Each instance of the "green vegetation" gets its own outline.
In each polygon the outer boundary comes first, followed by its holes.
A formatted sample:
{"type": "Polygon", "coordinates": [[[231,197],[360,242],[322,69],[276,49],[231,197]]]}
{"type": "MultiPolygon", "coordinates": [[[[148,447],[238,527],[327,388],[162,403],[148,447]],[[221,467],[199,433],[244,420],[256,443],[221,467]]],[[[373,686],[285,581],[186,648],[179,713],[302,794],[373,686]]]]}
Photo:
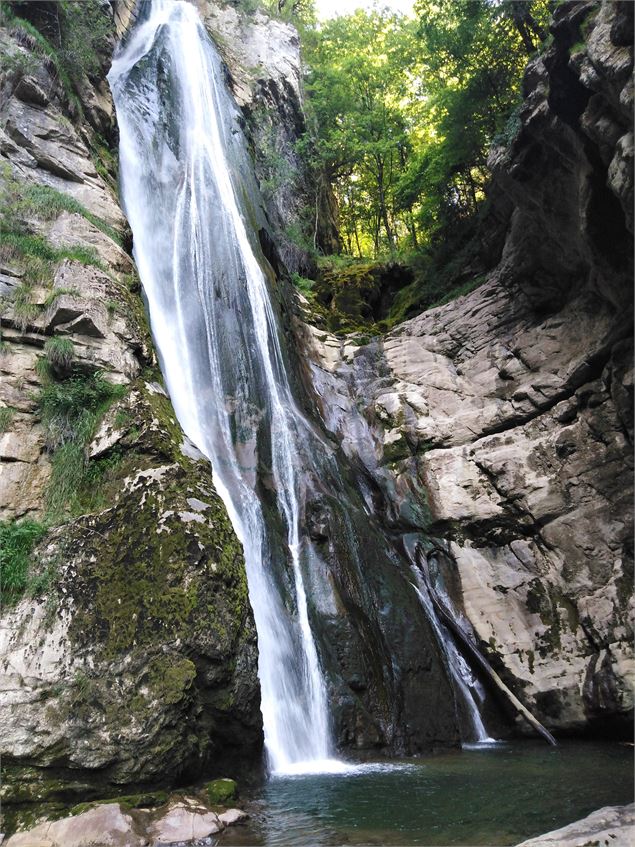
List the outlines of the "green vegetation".
{"type": "Polygon", "coordinates": [[[14,415],[14,408],[4,406],[0,408],[0,433],[4,433],[10,430],[14,415]]]}
{"type": "Polygon", "coordinates": [[[237,784],[233,779],[225,778],[221,778],[210,782],[205,785],[208,801],[212,805],[221,805],[234,798],[237,792],[237,784]]]}
{"type": "Polygon", "coordinates": [[[315,284],[315,281],[302,276],[298,273],[294,273],[291,278],[293,285],[308,298],[311,299],[314,295],[313,289],[315,284]]]}
{"type": "MultiPolygon", "coordinates": [[[[81,513],[82,496],[89,480],[94,481],[95,468],[87,464],[86,448],[94,434],[99,421],[112,402],[123,395],[126,388],[109,383],[102,372],[96,372],[88,376],[79,372],[74,372],[67,378],[59,381],[52,379],[46,380],[37,398],[42,423],[45,429],[47,446],[51,452],[52,471],[47,494],[47,514],[54,520],[61,520],[66,513],[74,514],[81,513]]],[[[72,349],[63,351],[64,355],[72,355],[72,349]]]]}
{"type": "Polygon", "coordinates": [[[82,111],[77,92],[81,91],[85,77],[96,77],[108,55],[109,40],[111,36],[112,24],[99,0],[85,0],[80,4],[71,0],[58,0],[54,3],[32,3],[9,0],[2,4],[2,22],[19,36],[28,50],[45,57],[63,87],[75,117],[79,117],[82,111]]]}
{"type": "Polygon", "coordinates": [[[32,553],[33,549],[46,533],[46,527],[43,523],[26,519],[18,521],[0,522],[0,591],[3,605],[10,605],[18,601],[28,589],[37,589],[32,583],[32,553]]]}
{"type": "Polygon", "coordinates": [[[56,336],[46,341],[44,348],[44,352],[48,363],[54,367],[69,368],[72,362],[74,357],[74,345],[70,339],[58,336],[56,336]]]}
{"type": "Polygon", "coordinates": [[[7,166],[0,170],[0,261],[12,266],[20,276],[21,280],[13,299],[13,314],[16,325],[23,331],[36,319],[42,310],[49,307],[57,297],[64,293],[73,293],[66,289],[53,290],[43,302],[35,303],[33,299],[34,288],[38,286],[51,286],[57,265],[64,259],[102,268],[102,264],[94,250],[81,245],[70,247],[54,247],[45,238],[29,231],[30,220],[48,221],[64,210],[79,213],[120,244],[120,239],[115,231],[73,199],[47,186],[33,185],[17,181],[7,166]]]}
{"type": "MultiPolygon", "coordinates": [[[[93,250],[84,247],[64,248],[54,248],[44,239],[38,236],[3,229],[4,220],[0,220],[0,260],[12,264],[21,275],[22,280],[15,293],[13,301],[14,319],[19,328],[23,330],[37,317],[42,308],[46,307],[49,303],[37,304],[32,301],[33,290],[36,285],[47,286],[52,283],[55,268],[62,260],[66,259],[100,267],[102,266],[93,250]]],[[[61,292],[52,292],[53,298],[57,297],[61,292]]]]}
{"type": "Polygon", "coordinates": [[[487,177],[487,151],[494,137],[504,129],[519,100],[522,73],[528,58],[544,40],[549,9],[546,0],[523,2],[483,0],[418,0],[414,20],[384,11],[362,12],[327,20],[320,28],[304,28],[304,47],[310,70],[308,87],[313,124],[303,148],[312,154],[315,167],[325,173],[337,193],[344,249],[353,256],[376,256],[431,246],[440,235],[474,215],[483,198],[487,177]]]}
{"type": "MultiPolygon", "coordinates": [[[[479,227],[487,210],[486,189],[490,175],[486,159],[492,143],[510,144],[520,131],[521,81],[528,59],[548,43],[548,21],[554,5],[550,0],[417,0],[412,18],[384,9],[351,13],[317,23],[310,2],[262,2],[268,12],[290,19],[299,27],[307,70],[307,128],[296,149],[311,174],[316,196],[294,225],[303,231],[286,233],[291,241],[309,253],[315,245],[319,216],[330,207],[320,201],[329,185],[336,196],[343,253],[363,261],[397,259],[413,272],[404,275],[404,290],[380,318],[389,325],[482,283],[486,268],[478,253],[479,227]]],[[[279,149],[265,146],[265,193],[277,188],[280,180],[296,178],[278,162],[279,149]]]]}
{"type": "Polygon", "coordinates": [[[14,220],[21,217],[34,218],[45,221],[54,219],[63,211],[79,214],[107,235],[121,247],[122,239],[115,229],[98,217],[89,212],[83,205],[73,198],[49,186],[33,184],[26,184],[8,176],[5,184],[2,198],[3,220],[14,220]]]}

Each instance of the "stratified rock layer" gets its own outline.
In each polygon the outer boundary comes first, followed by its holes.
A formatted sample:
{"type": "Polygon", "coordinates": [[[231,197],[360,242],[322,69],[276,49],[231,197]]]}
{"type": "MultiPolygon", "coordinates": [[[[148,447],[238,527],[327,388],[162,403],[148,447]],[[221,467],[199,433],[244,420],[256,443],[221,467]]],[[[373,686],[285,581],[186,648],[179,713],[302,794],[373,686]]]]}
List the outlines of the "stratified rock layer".
{"type": "Polygon", "coordinates": [[[248,597],[242,550],[213,484],[210,465],[183,436],[161,384],[132,261],[124,246],[131,240],[115,195],[116,167],[112,153],[96,162],[95,148],[104,144],[94,130],[113,136],[114,114],[104,77],[95,88],[85,79],[82,120],[68,112],[68,97],[51,65],[18,26],[9,25],[0,31],[1,46],[13,60],[0,76],[0,175],[4,224],[41,241],[57,256],[37,285],[26,286],[23,257],[5,251],[0,262],[0,289],[3,296],[0,399],[6,418],[0,441],[0,520],[42,520],[48,530],[31,558],[30,588],[22,600],[4,609],[0,624],[0,749],[3,761],[2,799],[5,803],[66,802],[74,796],[110,796],[126,784],[168,784],[199,772],[232,773],[260,759],[262,742],[255,632],[248,597]],[[85,475],[67,512],[51,511],[55,452],[40,418],[39,396],[45,384],[60,385],[72,374],[81,380],[97,373],[119,389],[85,448],[85,475]],[[52,211],[35,201],[24,206],[24,186],[46,187],[60,193],[43,197],[72,199],[82,205],[52,211]],[[71,342],[72,362],[64,372],[44,367],[45,345],[53,339],[71,342]]]}
{"type": "Polygon", "coordinates": [[[431,538],[428,565],[431,581],[448,596],[465,628],[506,682],[545,724],[554,730],[629,733],[632,710],[632,322],[630,208],[632,201],[632,4],[560,3],[553,26],[554,44],[528,67],[521,129],[509,149],[495,148],[491,162],[495,175],[492,193],[512,209],[501,261],[478,290],[400,325],[382,340],[365,346],[300,325],[299,331],[314,363],[311,379],[327,425],[350,456],[358,456],[380,486],[385,521],[405,532],[422,530],[431,538]],[[588,35],[586,48],[580,47],[582,24],[588,35]]]}

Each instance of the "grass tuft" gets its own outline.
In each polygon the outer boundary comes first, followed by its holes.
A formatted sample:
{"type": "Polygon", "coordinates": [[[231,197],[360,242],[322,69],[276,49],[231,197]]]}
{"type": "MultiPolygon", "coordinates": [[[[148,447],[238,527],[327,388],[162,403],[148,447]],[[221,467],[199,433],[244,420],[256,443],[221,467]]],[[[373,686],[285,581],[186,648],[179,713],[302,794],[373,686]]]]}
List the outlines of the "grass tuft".
{"type": "Polygon", "coordinates": [[[46,341],[44,348],[44,352],[48,363],[54,367],[68,368],[72,364],[74,357],[74,345],[70,339],[58,336],[56,336],[46,341]]]}
{"type": "Polygon", "coordinates": [[[32,520],[25,519],[18,521],[0,522],[0,589],[3,605],[11,605],[18,601],[25,591],[30,588],[30,572],[32,564],[32,551],[45,534],[47,527],[43,524],[32,520]]]}
{"type": "Polygon", "coordinates": [[[126,387],[110,384],[100,371],[87,376],[79,373],[61,381],[50,380],[44,384],[37,399],[41,419],[45,429],[47,446],[51,453],[52,472],[47,491],[47,515],[54,520],[60,519],[68,511],[74,513],[82,489],[89,473],[86,449],[94,434],[100,419],[112,403],[125,393],[126,387]]]}

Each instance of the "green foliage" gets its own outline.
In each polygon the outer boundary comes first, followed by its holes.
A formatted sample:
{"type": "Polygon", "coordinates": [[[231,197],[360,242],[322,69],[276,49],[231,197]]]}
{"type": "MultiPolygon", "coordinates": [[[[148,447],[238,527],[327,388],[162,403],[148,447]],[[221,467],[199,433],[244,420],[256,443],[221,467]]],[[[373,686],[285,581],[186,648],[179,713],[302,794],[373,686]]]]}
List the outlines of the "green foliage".
{"type": "Polygon", "coordinates": [[[77,372],[72,376],[62,381],[52,381],[41,388],[37,401],[41,418],[47,437],[47,445],[51,450],[71,441],[84,441],[92,435],[95,421],[108,407],[115,398],[122,396],[125,389],[107,381],[103,372],[98,371],[88,376],[77,372]]]}
{"type": "Polygon", "coordinates": [[[339,202],[341,230],[348,251],[360,256],[394,251],[401,237],[407,234],[408,223],[395,214],[394,197],[398,174],[403,168],[411,147],[403,101],[407,98],[411,81],[409,67],[414,63],[415,45],[414,24],[387,11],[369,13],[358,11],[351,15],[331,19],[305,37],[305,51],[311,71],[308,81],[310,116],[310,131],[299,148],[318,174],[322,173],[335,188],[339,202]]]}
{"type": "Polygon", "coordinates": [[[2,9],[3,23],[10,27],[11,31],[20,38],[29,51],[33,51],[48,60],[58,79],[64,89],[70,106],[76,116],[82,113],[81,104],[76,94],[67,68],[51,42],[44,34],[29,21],[16,15],[11,9],[7,3],[2,3],[2,9]]]}
{"type": "Polygon", "coordinates": [[[58,519],[64,515],[65,511],[76,512],[88,471],[86,448],[93,436],[100,419],[114,400],[122,396],[126,388],[109,383],[100,371],[87,376],[77,372],[62,381],[48,380],[42,387],[37,399],[41,420],[45,429],[47,447],[52,453],[51,459],[52,471],[47,494],[47,511],[52,518],[58,519]]]}
{"type": "Polygon", "coordinates": [[[47,360],[50,365],[64,368],[68,368],[72,363],[74,356],[74,346],[71,339],[57,336],[47,340],[44,346],[44,352],[47,360]]]}
{"type": "Polygon", "coordinates": [[[99,0],[85,0],[80,4],[71,0],[59,0],[57,6],[60,31],[58,54],[62,63],[75,84],[80,84],[82,76],[94,77],[100,73],[105,59],[109,58],[109,43],[113,26],[99,0]]]}
{"type": "Polygon", "coordinates": [[[392,312],[407,315],[418,305],[435,303],[479,274],[454,262],[455,253],[465,253],[464,232],[471,227],[484,200],[488,178],[487,155],[491,142],[510,143],[520,129],[520,84],[527,59],[546,40],[550,0],[468,0],[416,0],[414,20],[384,11],[358,12],[329,20],[303,32],[304,55],[308,66],[309,119],[307,132],[297,147],[318,181],[321,177],[333,186],[338,202],[342,240],[346,253],[358,257],[421,254],[415,282],[392,312]],[[426,275],[440,268],[437,251],[450,261],[453,268],[442,274],[443,288],[426,275]],[[450,255],[442,248],[450,241],[450,255]]]}
{"type": "Polygon", "coordinates": [[[315,281],[302,276],[297,273],[293,273],[291,278],[293,285],[309,299],[313,298],[313,288],[315,284],[315,281]]]}
{"type": "Polygon", "coordinates": [[[72,0],[58,0],[51,4],[33,4],[33,8],[23,3],[3,4],[4,23],[25,42],[25,46],[46,58],[49,62],[65,91],[72,108],[75,117],[81,116],[82,111],[77,92],[81,91],[86,76],[94,78],[99,75],[108,56],[112,35],[112,22],[99,0],[82,0],[81,4],[72,0]],[[15,7],[23,17],[18,15],[11,6],[15,7]]]}
{"type": "Polygon", "coordinates": [[[10,430],[14,415],[14,410],[12,407],[2,406],[0,409],[0,433],[6,432],[10,430]]]}
{"type": "Polygon", "coordinates": [[[26,590],[32,587],[30,581],[30,572],[33,549],[46,533],[46,525],[31,520],[26,519],[18,521],[0,522],[0,592],[3,605],[10,605],[19,600],[26,590]]]}

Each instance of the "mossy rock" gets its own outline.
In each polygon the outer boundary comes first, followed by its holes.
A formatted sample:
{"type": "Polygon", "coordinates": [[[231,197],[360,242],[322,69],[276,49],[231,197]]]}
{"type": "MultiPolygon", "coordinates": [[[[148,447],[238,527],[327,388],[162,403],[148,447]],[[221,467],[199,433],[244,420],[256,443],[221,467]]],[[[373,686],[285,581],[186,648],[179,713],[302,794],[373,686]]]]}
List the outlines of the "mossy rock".
{"type": "Polygon", "coordinates": [[[233,799],[237,793],[237,783],[232,779],[226,778],[222,778],[211,781],[205,785],[208,800],[211,805],[222,805],[233,799]]]}
{"type": "MultiPolygon", "coordinates": [[[[73,667],[45,691],[40,722],[43,732],[41,771],[47,774],[52,757],[64,769],[72,754],[74,780],[61,800],[70,805],[114,795],[118,787],[127,792],[171,786],[186,772],[194,777],[214,768],[248,766],[261,756],[262,740],[255,631],[250,605],[242,548],[214,485],[210,463],[189,451],[171,405],[152,374],[145,373],[113,407],[104,425],[115,443],[87,465],[103,464],[103,472],[91,474],[100,496],[86,499],[87,512],[62,527],[53,528],[36,550],[44,568],[51,568],[59,614],[68,616],[66,652],[74,658],[73,667]],[[113,752],[104,765],[104,743],[113,752]]],[[[19,802],[58,800],[57,792],[42,791],[39,786],[14,798],[19,802]]]]}
{"type": "Polygon", "coordinates": [[[76,805],[70,809],[69,815],[78,815],[96,806],[114,803],[118,803],[122,809],[127,810],[139,808],[154,808],[163,805],[168,802],[169,794],[167,791],[156,791],[118,796],[81,803],[76,805]]]}
{"type": "Polygon", "coordinates": [[[412,282],[412,274],[409,268],[396,262],[381,263],[373,262],[352,262],[346,265],[322,264],[314,289],[316,302],[326,311],[326,324],[331,331],[338,333],[364,332],[369,330],[379,332],[398,291],[412,282]]]}

